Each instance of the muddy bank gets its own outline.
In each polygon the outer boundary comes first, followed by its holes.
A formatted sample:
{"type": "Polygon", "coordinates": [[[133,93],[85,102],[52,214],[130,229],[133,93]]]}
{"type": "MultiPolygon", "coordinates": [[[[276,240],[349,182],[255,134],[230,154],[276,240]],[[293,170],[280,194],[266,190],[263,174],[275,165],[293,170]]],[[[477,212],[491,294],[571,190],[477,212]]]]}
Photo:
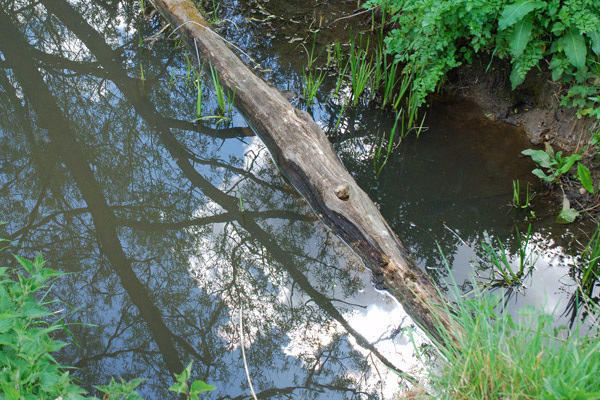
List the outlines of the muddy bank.
{"type": "Polygon", "coordinates": [[[512,66],[507,62],[495,59],[490,61],[489,56],[481,56],[470,65],[464,65],[448,74],[448,81],[444,87],[444,95],[464,97],[476,103],[481,109],[481,113],[490,120],[499,121],[522,127],[533,145],[539,145],[547,141],[553,146],[572,152],[580,151],[591,139],[591,128],[598,122],[590,118],[577,119],[576,109],[560,106],[560,98],[569,88],[551,81],[549,72],[545,68],[541,70],[534,69],[529,73],[525,82],[513,91],[511,87],[509,77],[512,66]]]}
{"type": "MultiPolygon", "coordinates": [[[[499,60],[490,61],[488,57],[481,57],[469,65],[464,65],[449,74],[441,96],[437,96],[433,101],[458,102],[467,102],[472,104],[472,108],[463,112],[460,117],[466,120],[481,118],[510,124],[521,128],[533,145],[542,145],[547,142],[555,149],[575,153],[583,150],[581,162],[589,167],[593,182],[600,182],[600,166],[595,159],[597,151],[583,149],[591,143],[593,129],[597,129],[598,121],[592,118],[577,118],[576,109],[560,106],[560,98],[569,89],[550,80],[549,70],[532,70],[523,84],[513,91],[511,87],[509,78],[511,67],[509,63],[499,60]]],[[[568,173],[560,176],[560,185],[546,184],[548,199],[553,199],[558,208],[566,196],[572,206],[584,216],[598,218],[600,210],[596,196],[587,192],[577,178],[568,173]]],[[[585,222],[591,218],[584,218],[585,222]]]]}

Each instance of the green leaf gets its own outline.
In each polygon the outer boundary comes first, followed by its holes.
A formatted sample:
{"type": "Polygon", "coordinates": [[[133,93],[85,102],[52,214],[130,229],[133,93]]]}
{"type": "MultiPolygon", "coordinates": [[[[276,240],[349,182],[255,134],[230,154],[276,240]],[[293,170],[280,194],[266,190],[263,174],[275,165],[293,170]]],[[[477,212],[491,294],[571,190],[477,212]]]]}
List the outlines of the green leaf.
{"type": "Polygon", "coordinates": [[[25,259],[17,255],[14,255],[15,259],[19,262],[24,269],[31,274],[33,273],[33,265],[32,261],[25,259]]]}
{"type": "MultiPolygon", "coordinates": [[[[580,160],[581,159],[581,155],[576,153],[569,156],[565,159],[564,160],[562,166],[557,170],[558,176],[565,174],[572,168],[576,161],[580,160]]],[[[558,157],[558,152],[557,154],[557,159],[558,157]]]]}
{"type": "Polygon", "coordinates": [[[538,8],[544,7],[547,5],[545,3],[537,0],[522,0],[506,7],[505,7],[498,21],[498,25],[500,30],[504,30],[508,27],[513,25],[522,19],[528,14],[534,10],[538,8]]]}
{"type": "Polygon", "coordinates": [[[559,224],[569,224],[575,221],[575,220],[579,215],[579,211],[576,210],[571,208],[567,208],[569,209],[563,209],[559,214],[557,217],[555,222],[559,224]]]}
{"type": "Polygon", "coordinates": [[[550,68],[552,72],[552,80],[556,82],[557,81],[562,77],[565,70],[566,65],[568,65],[564,59],[565,58],[554,56],[551,61],[550,64],[550,68]]]}
{"type": "Polygon", "coordinates": [[[539,169],[534,169],[532,172],[534,175],[543,180],[546,182],[550,182],[554,181],[554,176],[550,175],[546,175],[542,170],[538,168],[539,169]]]}
{"type": "Polygon", "coordinates": [[[526,149],[521,152],[521,154],[531,157],[535,163],[539,165],[544,168],[549,168],[551,165],[550,160],[550,156],[547,152],[542,150],[526,149]]]}
{"type": "Polygon", "coordinates": [[[176,382],[171,386],[169,387],[169,391],[175,392],[178,393],[186,393],[187,389],[187,382],[176,382]]]}
{"type": "Polygon", "coordinates": [[[192,383],[190,390],[190,394],[197,394],[207,392],[216,389],[216,387],[212,385],[206,383],[200,380],[197,380],[192,383]]]}
{"type": "Polygon", "coordinates": [[[570,28],[562,39],[563,39],[564,50],[570,63],[576,67],[581,70],[585,68],[585,64],[587,52],[587,50],[584,37],[580,34],[578,30],[574,28],[570,28]]]}
{"type": "Polygon", "coordinates": [[[587,34],[591,39],[592,46],[592,50],[596,55],[600,55],[600,31],[596,31],[594,32],[588,32],[587,34]]]}
{"type": "Polygon", "coordinates": [[[5,313],[1,313],[3,314],[0,314],[0,333],[4,333],[7,332],[12,329],[15,325],[15,321],[14,314],[5,313]]]}
{"type": "Polygon", "coordinates": [[[127,395],[126,400],[143,400],[143,398],[136,392],[132,392],[128,394],[127,395]]]}
{"type": "Polygon", "coordinates": [[[533,25],[531,16],[527,16],[515,25],[514,30],[509,43],[510,49],[513,56],[517,57],[521,55],[525,49],[530,39],[533,25]]]}
{"type": "Polygon", "coordinates": [[[44,308],[33,302],[26,302],[22,308],[22,311],[25,317],[32,319],[39,318],[51,315],[51,313],[44,308]]]}
{"type": "Polygon", "coordinates": [[[511,86],[513,90],[521,84],[525,79],[526,74],[521,72],[519,69],[513,67],[513,68],[510,75],[511,86]]]}
{"type": "Polygon", "coordinates": [[[578,162],[578,169],[577,176],[579,180],[587,191],[593,194],[594,192],[594,187],[592,181],[590,172],[588,168],[582,164],[578,162]]]}

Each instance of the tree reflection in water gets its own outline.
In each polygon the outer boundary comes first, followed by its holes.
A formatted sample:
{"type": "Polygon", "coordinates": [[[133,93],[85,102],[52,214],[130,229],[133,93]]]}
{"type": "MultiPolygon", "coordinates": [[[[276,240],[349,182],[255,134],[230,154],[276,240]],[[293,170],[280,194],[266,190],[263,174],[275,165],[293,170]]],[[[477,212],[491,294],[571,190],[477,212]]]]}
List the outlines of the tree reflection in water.
{"type": "MultiPolygon", "coordinates": [[[[195,94],[187,77],[185,53],[163,38],[140,47],[140,40],[159,30],[155,20],[149,28],[133,2],[81,2],[73,6],[63,0],[44,0],[38,3],[3,1],[0,15],[1,35],[11,40],[0,43],[3,56],[0,99],[1,112],[0,219],[8,221],[3,236],[16,240],[14,251],[27,255],[41,250],[50,266],[69,272],[52,290],[52,294],[77,309],[68,320],[86,324],[70,326],[75,343],[61,351],[60,361],[79,368],[76,374],[87,388],[107,382],[110,376],[149,377],[142,391],[149,398],[165,398],[174,373],[180,371],[189,360],[195,360],[195,376],[219,387],[213,395],[220,398],[245,398],[249,394],[240,351],[239,313],[243,308],[244,334],[249,371],[257,394],[263,398],[379,398],[396,389],[395,376],[389,367],[407,368],[411,351],[401,327],[403,313],[393,301],[372,289],[361,265],[337,239],[315,222],[309,209],[277,173],[262,148],[237,115],[229,126],[201,126],[188,123],[195,111],[195,94]]],[[[214,107],[208,88],[204,94],[206,107],[214,107]]],[[[4,255],[3,264],[12,262],[4,255]]]]}

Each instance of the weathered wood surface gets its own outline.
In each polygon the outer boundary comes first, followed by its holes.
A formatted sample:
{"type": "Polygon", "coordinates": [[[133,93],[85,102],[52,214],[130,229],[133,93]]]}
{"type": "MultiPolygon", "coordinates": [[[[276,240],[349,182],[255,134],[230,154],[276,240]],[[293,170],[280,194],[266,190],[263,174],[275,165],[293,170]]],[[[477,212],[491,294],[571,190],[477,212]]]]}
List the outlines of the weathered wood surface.
{"type": "Polygon", "coordinates": [[[451,330],[447,314],[433,305],[444,302],[431,282],[411,258],[409,253],[384,219],[375,205],[356,183],[338,159],[324,133],[308,113],[294,108],[277,89],[270,87],[247,67],[219,36],[212,32],[194,4],[188,0],[151,0],[156,8],[187,41],[194,54],[197,50],[202,62],[211,64],[218,72],[222,86],[231,92],[235,91],[235,106],[265,144],[280,170],[307,201],[321,220],[350,246],[361,258],[377,279],[382,280],[386,289],[399,300],[411,318],[421,326],[430,337],[437,337],[434,319],[439,319],[451,330]]]}

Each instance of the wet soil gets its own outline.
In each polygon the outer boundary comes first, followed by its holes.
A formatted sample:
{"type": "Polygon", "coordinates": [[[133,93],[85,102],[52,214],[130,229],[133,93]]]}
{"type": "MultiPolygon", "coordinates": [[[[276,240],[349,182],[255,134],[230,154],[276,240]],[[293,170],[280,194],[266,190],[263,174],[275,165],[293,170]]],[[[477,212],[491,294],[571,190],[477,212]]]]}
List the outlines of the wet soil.
{"type": "Polygon", "coordinates": [[[544,68],[540,70],[534,69],[529,73],[525,82],[514,90],[511,89],[509,78],[511,66],[508,62],[495,59],[490,60],[489,56],[481,56],[470,65],[464,65],[449,74],[447,83],[444,88],[446,95],[453,95],[467,98],[480,106],[484,115],[489,119],[503,122],[522,127],[533,145],[539,145],[547,142],[556,147],[571,152],[578,152],[588,143],[591,137],[590,132],[596,121],[588,118],[577,119],[576,110],[560,105],[560,98],[568,88],[551,80],[549,71],[544,68]]]}
{"type": "MultiPolygon", "coordinates": [[[[598,127],[598,121],[591,118],[578,118],[575,109],[560,105],[560,99],[569,88],[550,80],[550,72],[546,68],[534,69],[529,73],[524,83],[513,91],[509,79],[511,68],[510,63],[485,56],[481,56],[470,65],[463,65],[450,73],[441,97],[447,102],[450,98],[454,101],[467,100],[477,105],[473,112],[492,121],[507,123],[520,128],[534,147],[548,143],[557,151],[569,153],[582,152],[582,163],[590,169],[593,183],[600,181],[600,165],[595,148],[589,148],[593,130],[598,127]]],[[[562,204],[563,196],[567,197],[573,207],[580,210],[585,219],[597,220],[600,215],[600,204],[597,197],[587,192],[575,177],[576,167],[570,173],[561,178],[560,184],[545,184],[549,196],[554,198],[558,205],[562,204]]],[[[433,100],[440,100],[440,95],[433,100]]]]}

